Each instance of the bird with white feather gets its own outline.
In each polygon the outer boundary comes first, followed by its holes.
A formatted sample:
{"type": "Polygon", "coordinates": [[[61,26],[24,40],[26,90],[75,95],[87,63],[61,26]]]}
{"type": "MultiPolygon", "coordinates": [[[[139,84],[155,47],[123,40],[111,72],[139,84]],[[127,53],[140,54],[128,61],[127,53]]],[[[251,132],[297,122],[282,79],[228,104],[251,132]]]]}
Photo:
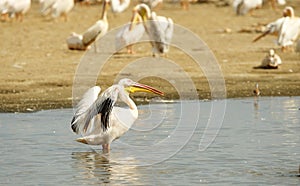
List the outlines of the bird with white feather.
{"type": "Polygon", "coordinates": [[[0,3],[0,4],[4,4],[2,6],[2,13],[4,16],[6,20],[8,16],[13,17],[15,17],[18,21],[22,22],[25,14],[28,12],[31,6],[31,0],[5,0],[1,2],[0,3]]]}
{"type": "Polygon", "coordinates": [[[145,4],[138,4],[138,5],[134,7],[133,12],[134,10],[134,15],[132,16],[140,16],[142,19],[145,30],[148,35],[150,39],[150,42],[152,46],[152,53],[154,57],[158,54],[166,54],[169,50],[169,46],[171,42],[173,34],[174,26],[173,19],[162,16],[157,16],[155,12],[151,11],[149,7],[145,4]]]}
{"type": "Polygon", "coordinates": [[[109,2],[113,13],[120,13],[124,11],[128,8],[130,4],[130,0],[110,0],[109,2]]]}
{"type": "Polygon", "coordinates": [[[253,15],[253,10],[258,9],[256,8],[261,8],[263,4],[263,0],[234,0],[233,4],[234,10],[237,15],[244,15],[250,12],[250,15],[253,15]]]}
{"type": "Polygon", "coordinates": [[[115,42],[115,46],[117,51],[118,51],[125,47],[127,48],[127,53],[132,54],[134,53],[133,48],[133,44],[137,43],[141,38],[143,35],[145,31],[142,21],[141,15],[137,14],[136,13],[135,7],[133,10],[133,14],[130,22],[125,25],[120,29],[116,35],[115,42]]]}
{"type": "Polygon", "coordinates": [[[55,19],[59,17],[63,17],[66,22],[68,19],[68,14],[72,9],[74,6],[74,0],[56,0],[54,4],[53,4],[51,8],[52,12],[52,17],[55,19]]]}
{"type": "Polygon", "coordinates": [[[281,46],[282,51],[286,51],[291,49],[295,41],[297,40],[300,33],[300,18],[294,16],[294,10],[292,7],[288,6],[283,11],[283,17],[278,19],[275,21],[268,24],[265,31],[254,39],[253,42],[255,42],[269,34],[271,34],[277,36],[277,41],[276,41],[279,46],[281,46]]]}
{"type": "Polygon", "coordinates": [[[96,22],[95,24],[90,27],[82,34],[78,34],[74,32],[68,37],[66,41],[69,49],[74,50],[87,50],[92,43],[95,43],[95,51],[97,51],[95,41],[99,38],[103,36],[107,33],[109,25],[107,18],[107,8],[108,0],[105,0],[103,3],[103,7],[102,12],[101,19],[96,22]]]}
{"type": "Polygon", "coordinates": [[[99,95],[101,90],[99,86],[95,86],[89,89],[83,96],[82,100],[78,104],[73,118],[71,122],[71,127],[74,132],[81,135],[76,141],[90,145],[102,145],[103,152],[108,152],[110,149],[110,144],[128,131],[138,117],[138,110],[136,105],[129,95],[130,93],[139,92],[151,92],[162,96],[164,93],[150,86],[135,82],[129,79],[121,79],[118,84],[113,85],[104,91],[99,95]],[[127,107],[119,107],[115,105],[118,99],[127,105],[127,107]]]}

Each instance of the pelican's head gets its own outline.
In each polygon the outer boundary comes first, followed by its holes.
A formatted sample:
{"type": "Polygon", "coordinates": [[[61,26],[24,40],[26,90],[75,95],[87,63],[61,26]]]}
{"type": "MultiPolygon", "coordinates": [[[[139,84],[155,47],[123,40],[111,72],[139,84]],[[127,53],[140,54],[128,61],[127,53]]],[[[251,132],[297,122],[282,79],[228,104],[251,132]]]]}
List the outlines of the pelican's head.
{"type": "Polygon", "coordinates": [[[163,96],[164,94],[164,93],[150,86],[135,82],[133,80],[126,78],[125,79],[121,79],[118,84],[123,87],[124,87],[125,91],[129,93],[140,92],[149,92],[163,96]]]}
{"type": "Polygon", "coordinates": [[[139,14],[142,18],[143,21],[147,21],[151,16],[151,11],[148,5],[147,5],[143,3],[141,4],[136,5],[133,9],[133,14],[139,14]]]}
{"type": "Polygon", "coordinates": [[[294,17],[294,9],[292,7],[288,6],[284,8],[283,12],[283,16],[286,17],[294,17]]]}
{"type": "Polygon", "coordinates": [[[270,57],[274,57],[275,53],[274,49],[270,49],[269,51],[269,55],[270,57]]]}

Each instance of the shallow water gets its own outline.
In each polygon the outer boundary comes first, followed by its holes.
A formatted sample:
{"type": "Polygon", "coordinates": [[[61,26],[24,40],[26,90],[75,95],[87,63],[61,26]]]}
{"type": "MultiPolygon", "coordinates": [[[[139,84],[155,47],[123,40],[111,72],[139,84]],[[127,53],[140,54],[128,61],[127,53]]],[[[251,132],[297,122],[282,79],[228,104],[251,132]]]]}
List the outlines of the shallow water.
{"type": "Polygon", "coordinates": [[[300,185],[300,179],[298,169],[300,162],[300,126],[300,97],[260,97],[262,98],[233,99],[202,102],[190,101],[170,103],[166,104],[153,102],[149,105],[139,107],[140,117],[129,132],[113,143],[111,152],[107,154],[102,154],[99,147],[92,147],[75,142],[76,136],[71,131],[69,126],[73,111],[72,109],[42,111],[35,113],[0,114],[0,166],[0,183],[4,185],[96,185],[107,183],[114,185],[126,184],[131,185],[178,185],[195,184],[227,185],[231,184],[256,185],[300,185]]]}

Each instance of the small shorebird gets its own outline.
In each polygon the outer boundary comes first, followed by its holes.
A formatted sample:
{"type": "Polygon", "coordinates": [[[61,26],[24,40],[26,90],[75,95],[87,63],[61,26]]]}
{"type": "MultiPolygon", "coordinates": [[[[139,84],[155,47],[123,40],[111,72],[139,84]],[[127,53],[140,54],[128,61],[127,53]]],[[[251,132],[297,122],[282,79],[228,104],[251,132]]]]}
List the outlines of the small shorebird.
{"type": "Polygon", "coordinates": [[[101,90],[99,86],[95,86],[89,89],[83,96],[82,100],[78,103],[76,111],[71,123],[71,127],[74,132],[83,136],[75,141],[90,145],[102,145],[103,151],[108,152],[109,151],[111,142],[120,137],[127,132],[137,118],[138,116],[138,110],[136,105],[129,96],[130,93],[139,92],[151,92],[162,96],[164,93],[147,85],[141,84],[128,79],[121,79],[118,84],[113,85],[107,89],[98,96],[101,90]],[[117,98],[127,104],[128,108],[119,107],[115,105],[117,98]]]}
{"type": "Polygon", "coordinates": [[[255,88],[253,91],[253,93],[257,96],[259,96],[260,95],[260,91],[258,87],[258,83],[256,83],[255,88]]]}

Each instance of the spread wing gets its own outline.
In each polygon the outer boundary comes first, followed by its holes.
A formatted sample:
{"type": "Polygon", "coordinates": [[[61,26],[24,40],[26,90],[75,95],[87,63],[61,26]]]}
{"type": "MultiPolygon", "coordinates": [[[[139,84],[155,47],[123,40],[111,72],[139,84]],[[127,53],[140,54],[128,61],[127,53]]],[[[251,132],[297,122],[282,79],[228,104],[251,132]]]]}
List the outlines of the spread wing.
{"type": "Polygon", "coordinates": [[[99,92],[100,94],[101,88],[98,86],[94,86],[86,91],[81,100],[77,105],[76,108],[75,113],[72,120],[71,125],[72,130],[76,133],[80,132],[79,131],[79,124],[80,124],[79,120],[84,117],[84,115],[86,112],[92,105],[97,99],[99,92]]]}
{"type": "Polygon", "coordinates": [[[104,132],[110,127],[109,121],[112,109],[114,105],[117,100],[119,92],[119,89],[117,85],[113,85],[102,93],[91,105],[87,102],[82,103],[82,104],[87,106],[89,105],[88,109],[82,113],[82,117],[81,117],[77,120],[72,119],[72,125],[75,125],[78,131],[85,134],[88,131],[89,127],[93,129],[97,128],[102,129],[103,133],[104,132]],[[98,123],[94,123],[94,120],[96,116],[100,116],[102,122],[98,123]]]}

